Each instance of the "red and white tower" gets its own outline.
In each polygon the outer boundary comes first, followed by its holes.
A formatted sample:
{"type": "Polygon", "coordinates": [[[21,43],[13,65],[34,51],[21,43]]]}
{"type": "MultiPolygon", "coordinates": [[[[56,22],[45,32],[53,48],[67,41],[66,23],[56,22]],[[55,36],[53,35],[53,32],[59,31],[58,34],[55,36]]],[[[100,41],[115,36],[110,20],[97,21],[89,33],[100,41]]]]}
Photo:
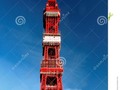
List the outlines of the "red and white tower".
{"type": "Polygon", "coordinates": [[[60,50],[61,40],[61,36],[58,29],[60,20],[60,11],[58,7],[57,1],[55,0],[48,0],[47,4],[46,2],[46,7],[44,11],[43,20],[45,32],[43,34],[43,44],[42,42],[43,48],[43,59],[41,64],[40,75],[40,81],[41,85],[40,90],[63,90],[62,82],[62,78],[63,68],[60,62],[61,62],[60,57],[60,50]]]}

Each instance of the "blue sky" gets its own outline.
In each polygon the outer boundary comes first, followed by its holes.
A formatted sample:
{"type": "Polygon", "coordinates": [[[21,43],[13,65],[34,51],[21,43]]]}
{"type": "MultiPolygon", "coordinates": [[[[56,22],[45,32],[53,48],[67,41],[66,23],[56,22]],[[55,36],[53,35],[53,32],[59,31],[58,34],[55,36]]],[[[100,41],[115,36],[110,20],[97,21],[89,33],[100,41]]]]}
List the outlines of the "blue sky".
{"type": "MultiPolygon", "coordinates": [[[[61,16],[62,20],[61,20],[59,29],[61,33],[62,37],[61,50],[61,57],[64,57],[66,59],[66,63],[64,66],[63,80],[63,84],[64,90],[108,90],[108,72],[107,68],[108,64],[107,56],[108,52],[108,37],[107,39],[108,29],[107,24],[101,25],[97,24],[97,18],[101,16],[107,17],[108,5],[106,0],[57,0],[61,11],[61,16]]],[[[40,67],[40,63],[42,59],[42,41],[43,25],[42,18],[43,10],[47,1],[48,0],[1,0],[0,3],[0,90],[39,90],[40,86],[39,73],[40,67]],[[26,20],[25,24],[20,26],[15,23],[15,19],[19,16],[23,16],[26,20]]]]}

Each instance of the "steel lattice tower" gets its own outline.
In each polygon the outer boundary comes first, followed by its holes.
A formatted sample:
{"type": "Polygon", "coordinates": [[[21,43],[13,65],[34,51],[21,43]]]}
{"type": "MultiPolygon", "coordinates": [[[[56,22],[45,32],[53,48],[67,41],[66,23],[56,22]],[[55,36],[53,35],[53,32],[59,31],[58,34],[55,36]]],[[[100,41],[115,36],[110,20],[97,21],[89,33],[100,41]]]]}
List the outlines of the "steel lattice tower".
{"type": "Polygon", "coordinates": [[[41,85],[40,90],[63,90],[62,82],[62,78],[63,68],[61,64],[60,55],[61,36],[59,32],[59,31],[58,27],[59,29],[60,17],[60,11],[58,7],[57,1],[55,0],[48,0],[48,2],[46,4],[45,11],[44,9],[43,16],[43,22],[44,30],[45,30],[43,34],[43,44],[42,42],[43,50],[43,57],[41,65],[40,74],[40,81],[41,85]]]}

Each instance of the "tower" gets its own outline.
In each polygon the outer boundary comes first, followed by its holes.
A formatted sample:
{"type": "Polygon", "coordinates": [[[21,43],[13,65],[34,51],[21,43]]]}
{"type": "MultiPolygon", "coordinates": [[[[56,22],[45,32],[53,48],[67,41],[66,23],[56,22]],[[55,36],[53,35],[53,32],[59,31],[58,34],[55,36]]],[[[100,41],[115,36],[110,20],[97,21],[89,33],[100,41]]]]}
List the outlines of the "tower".
{"type": "Polygon", "coordinates": [[[61,36],[59,32],[59,29],[58,29],[60,21],[60,11],[58,7],[57,1],[55,0],[48,0],[48,2],[46,4],[45,10],[43,12],[43,25],[45,32],[44,30],[43,37],[43,44],[42,42],[43,50],[43,58],[41,63],[40,74],[40,81],[41,85],[40,90],[63,90],[62,83],[62,78],[63,68],[61,64],[60,55],[61,36]]]}

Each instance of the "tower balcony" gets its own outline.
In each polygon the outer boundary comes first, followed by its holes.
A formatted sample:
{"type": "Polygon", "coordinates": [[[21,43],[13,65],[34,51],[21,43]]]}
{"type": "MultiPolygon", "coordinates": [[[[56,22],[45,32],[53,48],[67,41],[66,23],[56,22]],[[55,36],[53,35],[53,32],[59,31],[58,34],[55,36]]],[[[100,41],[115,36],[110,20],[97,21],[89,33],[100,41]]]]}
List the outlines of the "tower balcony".
{"type": "Polygon", "coordinates": [[[43,68],[47,68],[45,67],[50,68],[62,68],[62,64],[60,60],[54,60],[50,59],[52,60],[42,60],[41,67],[43,68]]]}
{"type": "Polygon", "coordinates": [[[43,13],[47,16],[53,16],[51,17],[55,16],[58,17],[56,16],[60,16],[60,12],[52,11],[53,12],[49,11],[45,11],[47,12],[43,13]]]}
{"type": "Polygon", "coordinates": [[[40,72],[44,74],[53,74],[58,73],[58,74],[63,72],[63,67],[61,62],[59,61],[61,60],[43,60],[41,64],[41,67],[40,72]]]}

